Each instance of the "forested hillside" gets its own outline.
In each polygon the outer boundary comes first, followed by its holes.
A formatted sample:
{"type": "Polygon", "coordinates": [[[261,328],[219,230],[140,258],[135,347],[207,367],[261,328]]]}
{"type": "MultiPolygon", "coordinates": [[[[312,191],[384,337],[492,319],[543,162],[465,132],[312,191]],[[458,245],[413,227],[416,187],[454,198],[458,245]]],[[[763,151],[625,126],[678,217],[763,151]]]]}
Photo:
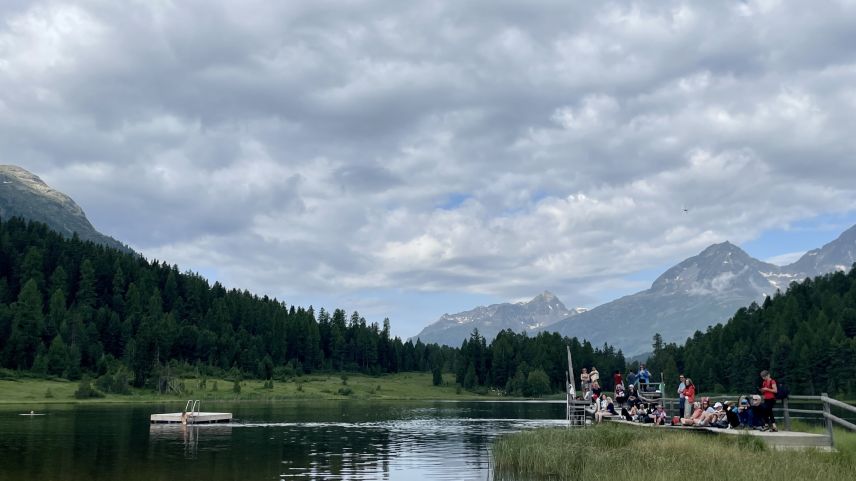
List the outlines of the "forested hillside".
{"type": "Polygon", "coordinates": [[[548,333],[532,338],[506,331],[488,346],[476,331],[461,349],[407,342],[391,335],[389,321],[370,323],[356,312],[348,316],[345,311],[305,308],[213,284],[196,274],[180,272],[178,268],[75,238],[67,239],[41,224],[14,219],[0,221],[0,368],[75,379],[87,374],[98,376],[117,373],[137,386],[156,385],[167,367],[189,369],[208,375],[225,373],[267,379],[321,370],[363,372],[373,374],[407,371],[457,372],[459,383],[470,389],[495,387],[522,394],[539,394],[562,389],[566,363],[565,346],[570,345],[580,363],[597,363],[601,370],[624,368],[624,357],[610,348],[594,349],[590,344],[548,333]]]}
{"type": "Polygon", "coordinates": [[[676,380],[678,371],[690,376],[703,391],[756,392],[760,370],[769,368],[778,381],[789,386],[793,394],[817,394],[824,392],[856,396],[856,266],[848,273],[838,272],[791,284],[787,292],[766,298],[761,307],[756,304],[738,310],[728,322],[711,328],[704,333],[698,332],[682,346],[662,343],[660,335],[655,337],[653,357],[649,364],[654,373],[663,372],[667,380],[676,380]]]}

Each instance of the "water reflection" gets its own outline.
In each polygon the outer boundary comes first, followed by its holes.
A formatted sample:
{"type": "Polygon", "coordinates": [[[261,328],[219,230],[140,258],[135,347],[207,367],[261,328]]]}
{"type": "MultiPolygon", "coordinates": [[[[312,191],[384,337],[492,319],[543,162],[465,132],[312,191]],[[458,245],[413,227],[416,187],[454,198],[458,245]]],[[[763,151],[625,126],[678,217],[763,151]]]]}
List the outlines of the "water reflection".
{"type": "Polygon", "coordinates": [[[51,414],[51,423],[20,423],[0,411],[0,479],[129,480],[239,479],[258,480],[348,480],[367,479],[390,480],[435,479],[474,480],[491,479],[489,444],[499,434],[540,426],[562,426],[563,405],[500,403],[400,403],[318,402],[314,403],[224,404],[221,409],[235,413],[236,423],[212,425],[148,425],[149,413],[169,411],[170,407],[111,406],[107,408],[81,407],[51,414]]]}

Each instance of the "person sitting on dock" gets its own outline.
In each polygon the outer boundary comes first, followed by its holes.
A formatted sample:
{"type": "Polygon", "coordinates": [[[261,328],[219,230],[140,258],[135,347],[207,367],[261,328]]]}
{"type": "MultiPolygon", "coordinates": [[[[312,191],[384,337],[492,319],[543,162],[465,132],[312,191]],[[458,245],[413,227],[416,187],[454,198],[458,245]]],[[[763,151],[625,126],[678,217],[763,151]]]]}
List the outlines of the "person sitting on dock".
{"type": "Polygon", "coordinates": [[[734,401],[726,401],[725,406],[726,418],[729,424],[729,428],[734,429],[739,428],[741,424],[739,416],[739,409],[737,405],[734,401]]]}
{"type": "Polygon", "coordinates": [[[630,384],[626,393],[627,399],[627,404],[632,407],[638,405],[639,401],[638,393],[634,384],[630,384]]]}
{"type": "Polygon", "coordinates": [[[751,396],[749,414],[750,424],[749,424],[752,429],[761,429],[763,426],[765,412],[761,396],[757,394],[751,396]]]}
{"type": "Polygon", "coordinates": [[[649,415],[653,420],[655,425],[665,425],[667,417],[667,414],[662,404],[658,404],[655,411],[649,415]]]}
{"type": "Polygon", "coordinates": [[[685,426],[692,426],[696,425],[701,418],[705,412],[701,408],[701,403],[696,401],[688,404],[693,410],[691,416],[685,417],[681,419],[681,424],[685,426]]]}
{"type": "Polygon", "coordinates": [[[592,397],[593,401],[599,399],[602,391],[601,387],[598,381],[593,379],[591,385],[592,397]]]}
{"type": "Polygon", "coordinates": [[[620,405],[623,405],[627,400],[627,396],[625,392],[624,388],[622,384],[616,385],[614,394],[615,396],[615,402],[620,405]]]}
{"type": "Polygon", "coordinates": [[[615,410],[613,401],[608,396],[603,395],[596,405],[596,409],[594,415],[596,422],[601,423],[604,417],[610,417],[617,414],[615,410]]]}
{"type": "Polygon", "coordinates": [[[713,412],[704,414],[707,418],[707,423],[712,427],[722,428],[726,428],[729,426],[727,418],[727,414],[722,403],[718,402],[713,406],[713,412]]]}
{"type": "Polygon", "coordinates": [[[752,427],[751,421],[751,417],[750,402],[748,396],[741,396],[738,402],[737,411],[739,422],[740,428],[748,429],[752,427]]]}

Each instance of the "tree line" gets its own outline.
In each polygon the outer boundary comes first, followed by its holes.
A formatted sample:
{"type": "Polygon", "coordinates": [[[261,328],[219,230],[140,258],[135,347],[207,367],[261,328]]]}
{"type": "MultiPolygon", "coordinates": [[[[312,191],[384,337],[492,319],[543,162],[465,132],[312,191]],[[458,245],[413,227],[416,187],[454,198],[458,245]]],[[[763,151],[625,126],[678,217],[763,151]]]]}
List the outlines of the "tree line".
{"type": "Polygon", "coordinates": [[[570,344],[576,359],[618,369],[624,366],[623,354],[608,346],[596,350],[589,343],[545,333],[532,338],[506,330],[489,344],[476,332],[458,348],[415,342],[390,335],[390,321],[369,322],[357,312],[305,308],[209,282],[198,274],[179,271],[178,267],[56,233],[43,224],[13,218],[0,221],[0,368],[79,380],[85,374],[115,380],[115,392],[126,392],[126,385],[157,387],[170,367],[181,367],[210,375],[226,373],[263,379],[281,378],[319,370],[378,374],[408,371],[434,371],[435,383],[443,372],[454,372],[458,383],[469,390],[495,388],[518,394],[541,394],[564,389],[565,346],[570,344]]]}
{"type": "Polygon", "coordinates": [[[777,292],[774,296],[766,298],[760,306],[755,303],[740,309],[725,323],[708,328],[704,333],[697,331],[684,345],[664,344],[659,334],[653,338],[654,353],[648,364],[653,373],[663,373],[669,384],[675,383],[679,372],[691,377],[701,390],[712,392],[736,392],[755,393],[759,384],[759,371],[769,369],[778,382],[788,386],[792,393],[814,395],[826,392],[835,395],[856,396],[856,284],[856,263],[848,274],[841,271],[790,284],[786,293],[777,292]]]}

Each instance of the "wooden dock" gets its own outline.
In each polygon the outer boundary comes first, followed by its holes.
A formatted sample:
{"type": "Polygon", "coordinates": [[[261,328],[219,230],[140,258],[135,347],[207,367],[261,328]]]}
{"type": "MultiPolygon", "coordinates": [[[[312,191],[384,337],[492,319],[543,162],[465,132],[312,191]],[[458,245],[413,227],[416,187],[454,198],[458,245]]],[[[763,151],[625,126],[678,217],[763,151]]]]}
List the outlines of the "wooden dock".
{"type": "Polygon", "coordinates": [[[830,452],[833,448],[829,436],[822,434],[809,433],[792,431],[781,431],[775,432],[746,429],[728,429],[709,427],[685,426],[673,426],[669,425],[659,426],[652,423],[640,423],[628,421],[618,416],[613,416],[605,419],[622,424],[657,429],[682,430],[733,436],[746,435],[760,438],[768,446],[776,450],[803,449],[815,449],[830,452]]]}
{"type": "Polygon", "coordinates": [[[155,424],[200,424],[227,423],[232,421],[232,413],[208,412],[203,412],[183,413],[179,412],[175,413],[151,414],[150,419],[150,423],[155,424]]]}

